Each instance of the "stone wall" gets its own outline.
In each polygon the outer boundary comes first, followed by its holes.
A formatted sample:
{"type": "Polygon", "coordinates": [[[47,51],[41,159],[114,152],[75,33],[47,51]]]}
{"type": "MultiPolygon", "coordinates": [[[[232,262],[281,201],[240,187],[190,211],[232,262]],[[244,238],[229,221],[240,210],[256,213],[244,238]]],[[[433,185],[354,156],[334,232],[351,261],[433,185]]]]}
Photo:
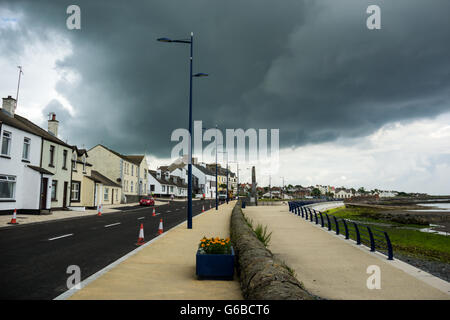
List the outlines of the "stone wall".
{"type": "Polygon", "coordinates": [[[240,279],[240,283],[243,295],[245,299],[254,300],[311,300],[316,298],[302,288],[301,284],[288,270],[281,261],[276,260],[270,251],[265,247],[245,221],[241,208],[238,203],[233,210],[231,218],[231,239],[235,250],[236,256],[237,272],[240,279]]]}

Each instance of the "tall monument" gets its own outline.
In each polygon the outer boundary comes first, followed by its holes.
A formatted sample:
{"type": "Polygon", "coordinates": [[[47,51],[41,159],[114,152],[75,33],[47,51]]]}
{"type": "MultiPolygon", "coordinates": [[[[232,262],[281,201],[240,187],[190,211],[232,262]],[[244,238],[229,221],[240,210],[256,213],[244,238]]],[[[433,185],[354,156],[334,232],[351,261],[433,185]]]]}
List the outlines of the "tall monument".
{"type": "Polygon", "coordinates": [[[256,177],[255,166],[253,166],[252,169],[252,186],[251,197],[250,202],[255,205],[257,206],[257,198],[256,185],[257,185],[256,181],[256,177]]]}

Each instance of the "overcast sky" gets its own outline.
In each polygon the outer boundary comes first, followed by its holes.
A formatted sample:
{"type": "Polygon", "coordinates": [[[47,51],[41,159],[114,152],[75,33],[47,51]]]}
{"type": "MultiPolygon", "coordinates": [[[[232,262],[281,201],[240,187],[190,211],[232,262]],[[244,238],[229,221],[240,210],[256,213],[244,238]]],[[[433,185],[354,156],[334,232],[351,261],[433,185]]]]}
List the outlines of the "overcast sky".
{"type": "MultiPolygon", "coordinates": [[[[450,162],[450,30],[450,2],[446,0],[407,0],[385,1],[346,0],[220,1],[213,0],[131,1],[0,1],[0,93],[3,97],[16,94],[18,64],[24,67],[17,113],[45,127],[47,112],[55,111],[60,122],[60,138],[78,146],[88,148],[101,143],[122,153],[147,153],[153,168],[170,160],[170,153],[175,143],[169,140],[173,130],[187,127],[189,82],[188,45],[156,42],[157,37],[187,38],[194,31],[194,72],[207,72],[210,77],[195,79],[193,92],[194,120],[203,120],[203,127],[280,129],[280,171],[272,176],[272,184],[280,184],[283,176],[286,183],[307,185],[320,184],[449,194],[450,162]],[[367,8],[371,3],[381,7],[381,30],[367,30],[367,8]],[[66,8],[75,3],[81,8],[81,30],[68,30],[66,8]]],[[[248,179],[250,170],[242,163],[241,180],[248,179]]],[[[258,174],[259,184],[268,184],[268,177],[258,174]]]]}

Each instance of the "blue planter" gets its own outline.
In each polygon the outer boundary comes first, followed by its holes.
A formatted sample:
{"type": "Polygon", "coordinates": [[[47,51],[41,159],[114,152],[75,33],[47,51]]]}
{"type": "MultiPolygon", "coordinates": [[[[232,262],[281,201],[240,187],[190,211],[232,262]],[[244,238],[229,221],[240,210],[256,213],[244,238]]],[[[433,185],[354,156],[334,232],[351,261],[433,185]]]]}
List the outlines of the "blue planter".
{"type": "Polygon", "coordinates": [[[197,250],[196,259],[196,274],[198,279],[213,280],[233,280],[234,272],[234,267],[235,255],[233,247],[231,247],[231,254],[200,254],[197,250]]]}

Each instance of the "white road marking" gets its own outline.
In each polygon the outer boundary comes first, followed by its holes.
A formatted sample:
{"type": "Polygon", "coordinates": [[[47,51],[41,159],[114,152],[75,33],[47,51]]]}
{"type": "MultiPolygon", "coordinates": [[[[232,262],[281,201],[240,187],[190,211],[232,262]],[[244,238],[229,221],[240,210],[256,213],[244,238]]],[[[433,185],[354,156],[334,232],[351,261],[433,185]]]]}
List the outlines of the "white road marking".
{"type": "Polygon", "coordinates": [[[141,219],[145,219],[145,217],[140,217],[136,219],[140,220],[141,219]]]}
{"type": "Polygon", "coordinates": [[[56,240],[62,238],[68,237],[73,235],[73,232],[72,234],[68,234],[52,238],[48,239],[50,241],[56,240]]]}
{"type": "Polygon", "coordinates": [[[120,222],[116,223],[103,226],[106,227],[104,228],[109,227],[121,224],[120,222]]]}
{"type": "Polygon", "coordinates": [[[169,210],[165,211],[168,212],[172,212],[169,210]]]}

